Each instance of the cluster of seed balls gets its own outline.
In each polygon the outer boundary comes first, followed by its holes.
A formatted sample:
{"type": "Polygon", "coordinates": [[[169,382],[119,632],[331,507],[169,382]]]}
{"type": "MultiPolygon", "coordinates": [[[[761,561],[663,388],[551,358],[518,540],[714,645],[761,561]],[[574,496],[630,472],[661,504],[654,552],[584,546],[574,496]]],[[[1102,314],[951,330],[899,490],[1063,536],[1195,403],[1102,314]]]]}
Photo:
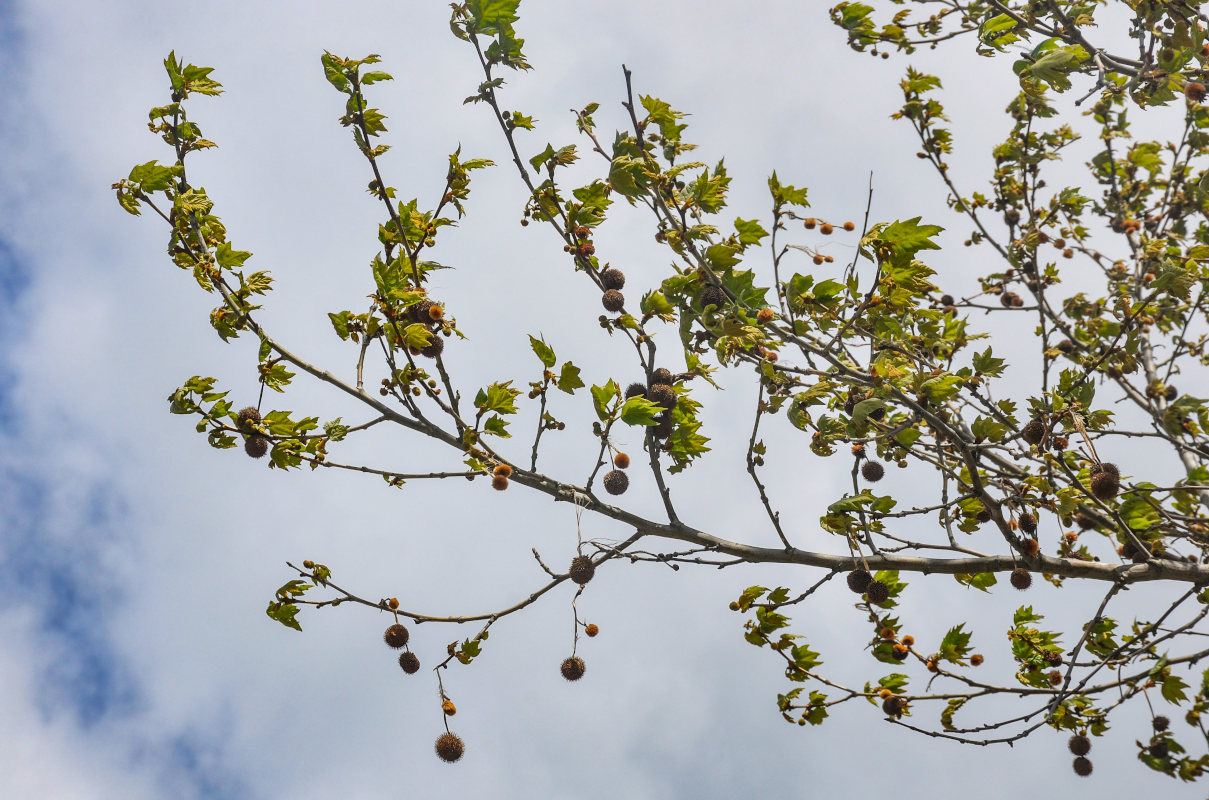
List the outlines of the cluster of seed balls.
{"type": "Polygon", "coordinates": [[[435,301],[429,299],[425,299],[406,308],[406,318],[413,323],[422,324],[429,327],[432,334],[427,345],[422,348],[409,347],[411,355],[418,355],[434,359],[444,351],[444,340],[437,333],[442,333],[446,336],[451,335],[451,331],[443,327],[444,307],[435,301]]]}
{"type": "Polygon", "coordinates": [[[258,410],[254,407],[249,406],[240,410],[237,415],[238,427],[245,435],[245,453],[252,458],[258,459],[264,456],[269,448],[269,438],[259,431],[262,418],[258,410]]]}
{"type": "Polygon", "coordinates": [[[665,440],[671,435],[674,425],[673,412],[677,403],[677,394],[673,385],[674,375],[666,367],[653,370],[646,385],[636,382],[629,385],[625,393],[625,398],[642,397],[661,407],[662,411],[656,417],[656,424],[648,429],[656,439],[665,440]]]}
{"type": "Polygon", "coordinates": [[[615,268],[609,268],[602,271],[599,276],[603,292],[601,300],[603,307],[611,313],[619,313],[624,309],[625,299],[621,291],[625,284],[625,276],[623,272],[615,268]]]}

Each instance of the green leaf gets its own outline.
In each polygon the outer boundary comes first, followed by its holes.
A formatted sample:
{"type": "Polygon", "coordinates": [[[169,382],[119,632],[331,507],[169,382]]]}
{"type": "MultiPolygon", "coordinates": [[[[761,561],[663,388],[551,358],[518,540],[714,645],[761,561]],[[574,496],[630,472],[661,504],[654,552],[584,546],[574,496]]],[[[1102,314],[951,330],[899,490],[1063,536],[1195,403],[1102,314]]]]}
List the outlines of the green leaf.
{"type": "Polygon", "coordinates": [[[1183,689],[1188,688],[1188,684],[1179,677],[1174,675],[1170,675],[1162,680],[1161,691],[1162,696],[1170,703],[1177,704],[1186,700],[1187,696],[1183,689]]]}
{"type": "Polygon", "coordinates": [[[737,233],[739,242],[744,246],[758,245],[761,239],[769,235],[767,231],[761,226],[758,220],[752,220],[748,221],[737,217],[734,224],[737,233]]]}
{"type": "Polygon", "coordinates": [[[139,185],[144,192],[150,192],[161,191],[172,187],[172,179],[181,173],[181,165],[163,166],[158,165],[157,161],[153,160],[137,166],[131,169],[128,180],[139,185]]]}
{"type": "Polygon", "coordinates": [[[976,371],[990,376],[997,377],[1002,373],[1007,361],[1003,359],[993,357],[991,347],[989,347],[982,353],[975,353],[973,357],[973,366],[976,371]]]}
{"type": "Polygon", "coordinates": [[[348,430],[348,426],[341,424],[341,416],[323,424],[323,428],[327,436],[331,441],[336,442],[343,440],[347,436],[348,430]]]}
{"type": "Polygon", "coordinates": [[[994,573],[989,573],[966,574],[957,574],[954,576],[959,583],[987,592],[989,588],[997,583],[997,579],[994,573]]]}
{"type": "Polygon", "coordinates": [[[230,269],[242,266],[245,261],[251,257],[252,253],[247,251],[240,251],[234,250],[228,242],[224,242],[215,247],[215,257],[218,264],[223,268],[230,269]]]}
{"type": "Polygon", "coordinates": [[[290,383],[295,374],[287,369],[284,364],[279,363],[275,363],[266,371],[262,371],[261,380],[265,386],[278,392],[283,392],[285,387],[290,383]]]}
{"type": "Polygon", "coordinates": [[[905,221],[896,221],[880,231],[880,238],[895,249],[898,254],[910,257],[920,250],[935,249],[940,249],[939,245],[930,238],[943,231],[941,227],[933,225],[919,225],[920,217],[916,217],[905,221]]]}
{"type": "Polygon", "coordinates": [[[966,654],[969,650],[970,633],[964,631],[964,625],[960,624],[949,629],[939,646],[938,651],[944,660],[958,664],[963,664],[966,654]]]}
{"type": "Polygon", "coordinates": [[[500,415],[493,415],[487,419],[484,425],[484,432],[504,438],[511,438],[511,434],[507,432],[506,428],[508,423],[500,415]]]}
{"type": "Polygon", "coordinates": [[[295,618],[300,609],[297,606],[289,603],[277,602],[270,602],[266,610],[267,615],[287,627],[300,631],[303,630],[295,618]]]}
{"type": "Polygon", "coordinates": [[[530,335],[531,347],[540,360],[547,369],[554,366],[556,362],[556,356],[553,350],[545,343],[543,339],[538,339],[530,335]]]}
{"type": "Polygon", "coordinates": [[[580,369],[567,360],[563,365],[556,384],[558,389],[569,394],[573,394],[576,389],[582,388],[586,385],[580,376],[580,369]]]}
{"type": "Polygon", "coordinates": [[[657,424],[656,416],[664,410],[662,406],[652,402],[643,397],[635,396],[625,401],[620,412],[620,419],[626,424],[648,426],[657,424]]]}
{"type": "Polygon", "coordinates": [[[485,390],[481,389],[476,396],[474,403],[475,407],[480,409],[480,413],[491,411],[503,414],[511,414],[516,413],[517,409],[515,402],[516,397],[520,394],[520,390],[512,387],[510,381],[501,383],[497,382],[490,384],[485,390]]]}
{"type": "Polygon", "coordinates": [[[619,396],[619,390],[617,384],[611,379],[603,386],[599,386],[593,385],[590,390],[593,400],[594,408],[601,422],[606,421],[611,417],[608,410],[609,405],[619,396]]]}

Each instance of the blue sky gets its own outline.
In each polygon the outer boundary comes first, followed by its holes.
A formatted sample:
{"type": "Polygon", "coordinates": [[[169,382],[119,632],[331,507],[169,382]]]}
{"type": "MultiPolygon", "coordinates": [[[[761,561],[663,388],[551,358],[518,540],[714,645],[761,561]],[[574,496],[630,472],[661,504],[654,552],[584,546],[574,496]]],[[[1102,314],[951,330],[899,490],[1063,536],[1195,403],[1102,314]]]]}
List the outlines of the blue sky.
{"type": "MultiPolygon", "coordinates": [[[[262,613],[289,560],[323,560],[341,581],[369,596],[396,595],[427,612],[476,612],[524,595],[539,582],[530,547],[559,562],[575,548],[571,511],[509,492],[500,497],[444,485],[395,491],[344,475],[270,472],[236,452],[211,451],[185,418],[169,416],[164,398],[190,374],[219,375],[235,397],[255,400],[252,342],[221,346],[205,322],[211,302],[163,257],[165,234],[155,218],[125,216],[108,187],[134,164],[168,155],[145,128],[145,111],[167,93],[160,63],[168,51],[214,68],[228,95],[194,103],[192,115],[221,149],[199,157],[190,176],[209,190],[236,243],[279,280],[262,320],[319,362],[346,369],[349,353],[329,332],[325,313],[364,302],[377,213],[363,191],[369,178],[337,120],[342,105],[317,68],[324,48],[350,56],[377,51],[400,80],[380,87],[395,150],[385,160],[395,183],[432,195],[453,147],[505,163],[503,148],[477,108],[460,104],[477,82],[472,55],[448,34],[444,4],[290,4],[289,11],[232,2],[193,6],[134,2],[0,2],[0,138],[0,502],[7,516],[0,536],[0,742],[0,785],[6,798],[242,798],[459,794],[484,797],[796,796],[822,789],[845,796],[948,797],[984,780],[983,798],[1019,796],[1022,764],[1067,798],[1149,787],[1177,798],[1192,790],[1151,778],[1133,762],[1131,729],[1097,744],[1095,781],[1078,781],[1058,737],[1042,733],[1011,751],[950,747],[890,729],[872,709],[844,707],[819,731],[784,724],[774,707],[784,683],[768,654],[747,646],[726,603],[751,583],[801,585],[802,574],[781,568],[672,573],[652,565],[603,570],[579,605],[603,630],[583,647],[590,678],[569,686],[555,672],[570,646],[568,592],[498,626],[480,663],[447,676],[468,757],[451,768],[430,755],[441,721],[428,671],[405,680],[378,639],[386,619],[354,608],[303,614],[304,635],[273,625],[262,613]]],[[[567,108],[599,100],[601,128],[620,124],[621,62],[634,69],[636,85],[686,111],[705,162],[725,156],[734,179],[732,213],[766,219],[765,176],[807,185],[821,214],[860,219],[872,170],[875,219],[917,216],[952,223],[906,129],[889,121],[903,64],[850,53],[820,5],[782,2],[761,5],[684,2],[525,2],[520,27],[536,70],[509,80],[508,101],[543,123],[526,147],[576,139],[567,108]]],[[[517,226],[522,198],[515,179],[504,166],[478,178],[467,219],[439,257],[461,268],[439,279],[473,341],[456,356],[471,381],[531,371],[526,333],[542,333],[594,383],[632,369],[597,329],[574,279],[556,243],[517,226]],[[527,329],[518,328],[517,293],[538,293],[547,305],[527,329]]],[[[972,98],[1012,89],[992,63],[917,58],[943,71],[968,148],[953,163],[972,172],[1000,129],[972,98]]],[[[987,620],[982,640],[1001,650],[999,617],[1015,598],[973,598],[920,585],[909,605],[922,635],[942,633],[959,610],[987,620]]],[[[846,596],[832,591],[799,616],[835,669],[865,675],[869,666],[842,648],[865,636],[846,596]]],[[[624,209],[597,240],[636,282],[664,257],[624,209]]],[[[356,455],[403,470],[429,467],[440,451],[392,434],[350,446],[356,455]]],[[[815,519],[835,480],[825,467],[776,481],[787,512],[815,519]]],[[[746,529],[752,510],[679,481],[675,490],[721,528],[746,529]]],[[[322,388],[302,382],[277,404],[329,419],[349,409],[322,388]]],[[[721,441],[699,471],[703,486],[731,485],[741,450],[721,441]]],[[[737,390],[710,397],[710,415],[720,428],[751,405],[737,390]]],[[[430,661],[465,630],[415,629],[417,652],[430,661]]],[[[1036,588],[1035,601],[1057,616],[1090,600],[1036,588]]],[[[970,278],[960,246],[937,257],[960,280],[970,278]]],[[[551,469],[572,468],[580,454],[571,446],[549,453],[551,469]]],[[[621,538],[625,533],[598,520],[585,520],[586,535],[621,538]]],[[[637,509],[656,502],[649,486],[627,494],[637,509]]]]}

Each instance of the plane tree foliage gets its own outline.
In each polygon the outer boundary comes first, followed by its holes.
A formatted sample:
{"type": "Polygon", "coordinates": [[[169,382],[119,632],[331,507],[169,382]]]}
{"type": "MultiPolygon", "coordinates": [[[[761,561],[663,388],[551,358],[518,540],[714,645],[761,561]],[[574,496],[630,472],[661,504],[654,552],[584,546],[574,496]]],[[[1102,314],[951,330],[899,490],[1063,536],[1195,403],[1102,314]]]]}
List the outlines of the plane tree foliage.
{"type": "MultiPolygon", "coordinates": [[[[577,99],[575,142],[542,144],[535,111],[513,109],[505,84],[531,69],[517,28],[519,0],[477,0],[453,5],[449,28],[483,72],[465,99],[499,130],[512,164],[450,153],[444,185],[403,190],[390,184],[386,114],[372,105],[375,84],[392,79],[378,57],[321,56],[321,66],[381,208],[363,308],[333,309],[323,324],[349,348],[344,364],[315,364],[257,320],[273,279],[230,241],[192,154],[212,147],[192,112],[195,96],[222,92],[210,69],[167,57],[170,96],[148,118],[173,155],[136,166],[113,187],[124,210],[150,211],[168,226],[168,257],[214,299],[209,321],[221,340],[252,339],[261,396],[254,405],[237,402],[215,377],[190,377],[168,400],[217,449],[241,449],[275,469],[353,469],[407,492],[422,481],[471,479],[464,492],[529,491],[615,521],[626,539],[581,539],[570,564],[539,564],[547,577],[510,606],[453,617],[336,583],[325,564],[299,560],[266,607],[269,618],[299,631],[301,610],[356,605],[394,615],[385,637],[408,675],[430,666],[441,691],[439,757],[456,762],[465,744],[449,730],[451,668],[476,661],[497,622],[566,591],[577,600],[599,571],[636,560],[697,567],[768,563],[797,565],[801,578],[791,586],[735,587],[743,637],[784,670],[786,686],[776,703],[787,722],[814,727],[848,707],[917,732],[972,744],[1010,743],[1047,728],[1067,736],[1077,774],[1091,772],[1091,744],[1111,732],[1113,711],[1131,702],[1147,707],[1152,722],[1130,736],[1145,767],[1192,781],[1209,768],[1209,671],[1201,670],[1209,605],[1209,402],[1204,398],[1209,247],[1208,19],[1188,2],[897,0],[836,5],[829,14],[854,51],[884,56],[940,46],[993,60],[1018,80],[981,186],[965,186],[947,163],[960,143],[945,114],[941,78],[908,67],[901,79],[903,135],[914,137],[982,270],[972,291],[949,290],[936,268],[941,227],[924,219],[833,218],[813,210],[790,165],[767,178],[768,214],[749,220],[726,214],[731,177],[722,158],[699,159],[683,112],[639,91],[623,67],[620,131],[599,127],[600,104],[577,99]],[[566,260],[547,268],[573,271],[586,287],[577,302],[600,306],[599,324],[632,360],[632,375],[607,375],[559,356],[561,344],[520,328],[505,333],[533,350],[532,370],[471,385],[450,356],[483,334],[457,312],[459,299],[429,294],[440,244],[468,211],[472,175],[491,166],[516,172],[522,224],[561,241],[566,260]],[[714,436],[747,439],[733,492],[749,492],[764,509],[764,530],[718,530],[675,501],[672,488],[690,483],[714,436]],[[916,641],[897,606],[912,584],[927,580],[1026,598],[990,632],[958,617],[939,641],[916,641]],[[794,612],[832,579],[846,583],[861,630],[850,644],[867,658],[867,677],[831,674],[794,612]],[[764,461],[782,447],[806,471],[830,466],[852,477],[815,519],[782,515],[764,461]],[[450,463],[423,473],[341,460],[342,444],[390,425],[446,446],[450,463]],[[641,283],[595,246],[596,232],[625,204],[642,212],[667,257],[657,277],[647,264],[641,283]],[[1024,592],[1038,581],[1096,587],[1103,599],[1081,626],[1056,629],[1024,592]],[[317,380],[348,400],[348,413],[330,421],[279,407],[293,380],[317,380]],[[753,394],[750,425],[711,431],[701,417],[723,384],[753,394]],[[411,652],[406,622],[481,623],[438,654],[411,652]],[[576,432],[597,444],[575,473],[544,472],[539,454],[576,432]],[[889,465],[929,476],[930,493],[896,497],[879,489],[889,465]],[[656,487],[663,512],[644,516],[626,505],[625,491],[638,480],[656,487]],[[1019,334],[1011,366],[979,325],[991,316],[1019,334]],[[1126,598],[1141,582],[1162,590],[1163,604],[1143,615],[1126,598]],[[1159,141],[1135,137],[1131,124],[1151,113],[1173,122],[1159,141]],[[990,683],[978,668],[989,658],[1011,659],[1012,680],[990,683]],[[853,246],[853,260],[838,265],[823,244],[839,238],[853,246]],[[1084,164],[1063,159],[1076,142],[1094,153],[1084,164]],[[642,452],[621,453],[620,432],[642,439],[642,452]],[[594,165],[591,181],[571,180],[573,164],[594,165]],[[587,410],[582,430],[568,430],[571,407],[587,410]],[[1165,462],[1127,457],[1144,444],[1165,462]]],[[[577,635],[561,673],[571,681],[585,676],[579,638],[598,631],[574,610],[577,635]]]]}

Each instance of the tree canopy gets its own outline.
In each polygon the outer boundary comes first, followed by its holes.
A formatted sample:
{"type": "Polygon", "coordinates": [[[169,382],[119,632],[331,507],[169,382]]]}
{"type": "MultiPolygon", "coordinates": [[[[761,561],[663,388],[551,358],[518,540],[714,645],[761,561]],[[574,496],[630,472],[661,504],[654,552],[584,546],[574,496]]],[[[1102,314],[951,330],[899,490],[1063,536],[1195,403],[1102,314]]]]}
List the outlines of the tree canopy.
{"type": "Polygon", "coordinates": [[[785,563],[801,569],[793,585],[735,587],[744,640],[766,650],[788,683],[776,703],[786,721],[809,727],[858,705],[908,730],[971,744],[1011,743],[1048,727],[1064,733],[1076,774],[1089,775],[1095,737],[1132,734],[1142,764],[1173,777],[1195,781],[1208,766],[1209,671],[1200,671],[1209,581],[1209,399],[1196,397],[1206,359],[1209,203],[1206,17],[1188,3],[969,2],[841,3],[829,12],[855,51],[881,55],[943,45],[1001,61],[1019,80],[982,188],[961,185],[948,163],[955,149],[938,77],[907,67],[897,117],[917,142],[980,265],[973,288],[929,265],[943,228],[920,216],[889,220],[816,212],[788,169],[768,175],[769,213],[761,219],[729,218],[726,161],[696,159],[686,113],[636,89],[637,77],[622,68],[623,130],[598,127],[599,102],[575,98],[576,142],[540,144],[538,110],[514,108],[505,81],[529,70],[516,0],[455,3],[449,26],[482,71],[466,99],[500,130],[513,164],[451,152],[443,186],[400,189],[391,184],[385,111],[373,106],[374,85],[392,79],[379,55],[320,58],[382,209],[362,308],[333,309],[326,324],[349,347],[346,363],[318,365],[259,320],[273,279],[230,241],[191,154],[212,148],[187,100],[223,91],[210,69],[167,57],[170,98],[150,112],[150,126],[173,150],[171,162],[146,161],[113,186],[124,210],[153,212],[169,226],[168,256],[215,299],[209,322],[222,340],[253,339],[260,398],[239,401],[214,377],[192,376],[169,397],[171,412],[192,417],[210,445],[265,460],[271,469],[354,470],[411,494],[427,480],[469,480],[463,491],[490,514],[491,490],[532,492],[616,522],[619,539],[579,536],[568,564],[533,555],[546,577],[506,605],[470,615],[443,615],[342,575],[338,566],[290,557],[288,580],[273,593],[266,615],[299,631],[303,609],[358,606],[393,615],[384,637],[407,675],[432,667],[445,729],[433,746],[444,761],[459,761],[466,745],[449,727],[456,710],[450,669],[475,662],[501,619],[570,594],[574,631],[560,674],[571,682],[590,677],[580,640],[600,631],[578,607],[598,574],[634,561],[693,568],[785,563]],[[458,315],[458,299],[430,292],[440,245],[471,212],[471,178],[488,167],[516,171],[520,224],[561,241],[564,264],[587,288],[579,298],[632,368],[624,375],[571,359],[517,312],[515,330],[485,331],[458,315]],[[897,607],[909,584],[928,578],[964,592],[1015,594],[1038,582],[1095,586],[1102,599],[1093,615],[1073,627],[1055,627],[1027,598],[991,631],[956,617],[940,641],[917,641],[897,607]],[[749,530],[718,530],[673,496],[711,454],[711,440],[731,436],[746,442],[736,479],[718,491],[755,497],[764,517],[749,530]],[[830,674],[800,617],[817,590],[841,578],[853,595],[853,650],[866,650],[867,676],[830,674]],[[451,458],[420,473],[342,458],[345,446],[389,427],[442,444],[451,458]],[[597,249],[596,234],[623,205],[641,211],[667,262],[638,271],[597,249]],[[850,475],[850,487],[810,515],[792,514],[769,487],[768,471],[838,469],[850,475]],[[481,336],[512,337],[533,351],[532,371],[477,381],[457,360],[481,336]],[[348,412],[329,421],[272,404],[303,374],[347,399],[348,412]],[[438,653],[412,652],[407,623],[479,623],[438,653]],[[709,429],[701,412],[723,389],[755,395],[743,424],[709,429]],[[1151,722],[1145,732],[1111,732],[1112,712],[1130,702],[1147,706],[1151,722]],[[583,456],[572,472],[544,468],[541,456],[572,441],[583,456]],[[655,510],[634,507],[624,495],[638,481],[655,488],[655,510]],[[1164,139],[1134,137],[1132,122],[1163,114],[1164,139]],[[1156,608],[1137,606],[1126,593],[1140,583],[1161,587],[1156,608]],[[989,660],[1012,664],[1005,681],[983,678],[989,660]],[[838,264],[826,242],[850,241],[853,258],[838,264]],[[1095,152],[1084,166],[1065,157],[1081,141],[1095,152]],[[910,483],[887,480],[888,465],[908,471],[910,483]],[[1015,338],[992,342],[985,319],[1015,338]]]}

